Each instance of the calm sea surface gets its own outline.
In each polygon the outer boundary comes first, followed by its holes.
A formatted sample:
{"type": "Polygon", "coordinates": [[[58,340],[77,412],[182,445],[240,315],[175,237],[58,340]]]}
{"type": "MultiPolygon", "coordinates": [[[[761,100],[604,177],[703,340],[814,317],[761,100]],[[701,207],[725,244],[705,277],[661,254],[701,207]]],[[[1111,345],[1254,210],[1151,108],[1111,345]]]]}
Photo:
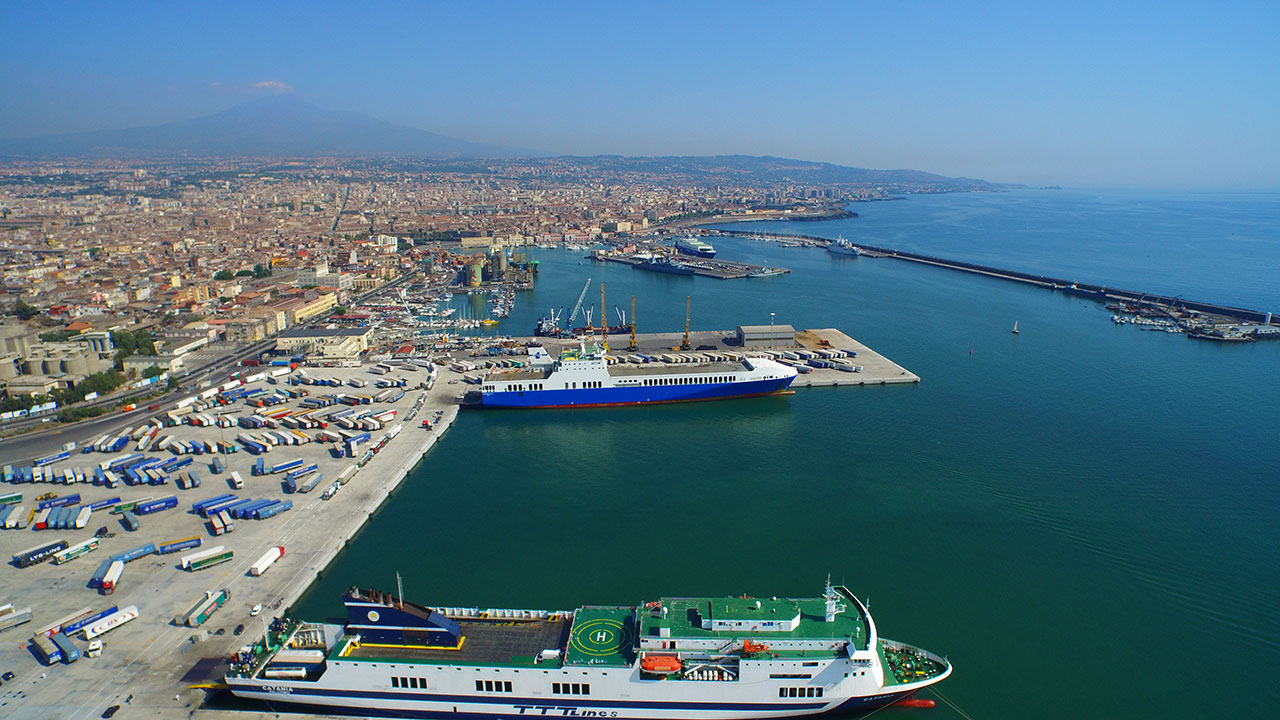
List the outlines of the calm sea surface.
{"type": "MultiPolygon", "coordinates": [[[[1226,347],[1112,324],[1101,305],[1044,290],[886,259],[850,258],[756,241],[720,238],[714,241],[723,258],[790,267],[788,276],[730,281],[666,276],[583,260],[578,252],[538,251],[542,274],[499,330],[528,335],[538,314],[573,302],[587,277],[624,310],[636,295],[640,332],[681,331],[685,296],[692,296],[695,330],[770,322],[841,329],[924,378],[919,386],[801,389],[793,396],[673,406],[569,411],[468,411],[301,600],[293,614],[317,619],[341,615],[340,593],[350,584],[391,589],[400,570],[406,596],[426,604],[566,608],[585,603],[639,603],[666,594],[817,596],[828,573],[868,599],[882,634],[948,655],[957,669],[939,690],[975,718],[1188,717],[1270,717],[1280,697],[1280,341],[1226,347]]],[[[1280,196],[1273,194],[1178,195],[1125,192],[1023,191],[922,197],[854,206],[862,217],[844,221],[744,226],[837,237],[1070,278],[1280,312],[1280,196]]],[[[941,703],[934,711],[891,709],[883,717],[954,717],[941,703]]]]}

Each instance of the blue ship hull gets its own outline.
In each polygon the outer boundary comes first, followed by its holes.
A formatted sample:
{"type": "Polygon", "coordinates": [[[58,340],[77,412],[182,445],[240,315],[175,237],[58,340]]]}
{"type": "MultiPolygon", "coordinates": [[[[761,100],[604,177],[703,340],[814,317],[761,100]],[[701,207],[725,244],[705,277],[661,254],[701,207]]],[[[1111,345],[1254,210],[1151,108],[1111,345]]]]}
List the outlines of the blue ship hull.
{"type": "Polygon", "coordinates": [[[615,406],[711,400],[764,395],[786,390],[795,377],[785,378],[734,383],[710,383],[689,385],[613,387],[590,389],[485,392],[480,403],[485,407],[536,408],[615,406]]]}

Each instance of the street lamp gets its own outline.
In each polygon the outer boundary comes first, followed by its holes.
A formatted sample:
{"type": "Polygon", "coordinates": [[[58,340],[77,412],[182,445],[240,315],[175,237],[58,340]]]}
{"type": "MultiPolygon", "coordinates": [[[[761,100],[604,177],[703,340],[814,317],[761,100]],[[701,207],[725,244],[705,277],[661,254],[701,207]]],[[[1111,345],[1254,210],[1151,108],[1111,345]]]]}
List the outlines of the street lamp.
{"type": "Polygon", "coordinates": [[[771,323],[770,328],[771,328],[770,335],[769,346],[773,348],[775,339],[774,330],[774,320],[776,313],[774,312],[770,312],[771,319],[771,323]]]}

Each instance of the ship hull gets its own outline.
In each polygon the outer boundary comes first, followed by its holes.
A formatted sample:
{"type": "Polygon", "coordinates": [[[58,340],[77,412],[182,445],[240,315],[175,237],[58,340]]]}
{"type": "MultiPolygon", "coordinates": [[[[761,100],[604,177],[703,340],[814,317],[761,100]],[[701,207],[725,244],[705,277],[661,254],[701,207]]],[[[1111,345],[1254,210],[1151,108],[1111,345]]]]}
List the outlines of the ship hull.
{"type": "Polygon", "coordinates": [[[461,695],[434,695],[388,692],[276,686],[271,691],[264,687],[243,686],[231,685],[231,692],[238,697],[269,702],[273,710],[288,704],[300,712],[367,717],[416,718],[440,718],[490,720],[542,717],[592,717],[616,720],[745,720],[813,716],[831,712],[848,713],[864,712],[887,706],[914,695],[921,687],[860,697],[834,698],[824,702],[715,702],[600,700],[576,700],[542,697],[492,699],[461,695]]]}
{"type": "Polygon", "coordinates": [[[734,383],[708,383],[670,386],[608,387],[593,389],[548,390],[524,392],[508,391],[485,393],[480,403],[486,407],[531,408],[598,407],[685,402],[759,396],[777,393],[786,390],[795,378],[789,377],[734,383]]]}

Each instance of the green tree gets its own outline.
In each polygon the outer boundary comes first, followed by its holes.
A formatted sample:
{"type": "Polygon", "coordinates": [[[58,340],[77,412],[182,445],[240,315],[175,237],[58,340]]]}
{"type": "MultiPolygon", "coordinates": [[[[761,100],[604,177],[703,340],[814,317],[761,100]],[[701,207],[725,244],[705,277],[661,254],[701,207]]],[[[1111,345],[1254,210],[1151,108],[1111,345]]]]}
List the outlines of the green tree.
{"type": "Polygon", "coordinates": [[[92,261],[96,261],[100,259],[103,253],[102,247],[91,247],[88,252],[92,261]]]}
{"type": "Polygon", "coordinates": [[[213,279],[219,281],[225,281],[234,280],[235,274],[228,270],[221,270],[214,274],[213,279]]]}
{"type": "Polygon", "coordinates": [[[272,275],[272,271],[260,263],[254,265],[252,273],[255,278],[264,278],[272,275]]]}
{"type": "Polygon", "coordinates": [[[39,309],[27,303],[20,298],[14,306],[13,314],[23,321],[28,320],[41,313],[39,309]]]}
{"type": "Polygon", "coordinates": [[[164,372],[158,365],[152,365],[142,371],[141,376],[144,379],[158,376],[164,372]]]}

